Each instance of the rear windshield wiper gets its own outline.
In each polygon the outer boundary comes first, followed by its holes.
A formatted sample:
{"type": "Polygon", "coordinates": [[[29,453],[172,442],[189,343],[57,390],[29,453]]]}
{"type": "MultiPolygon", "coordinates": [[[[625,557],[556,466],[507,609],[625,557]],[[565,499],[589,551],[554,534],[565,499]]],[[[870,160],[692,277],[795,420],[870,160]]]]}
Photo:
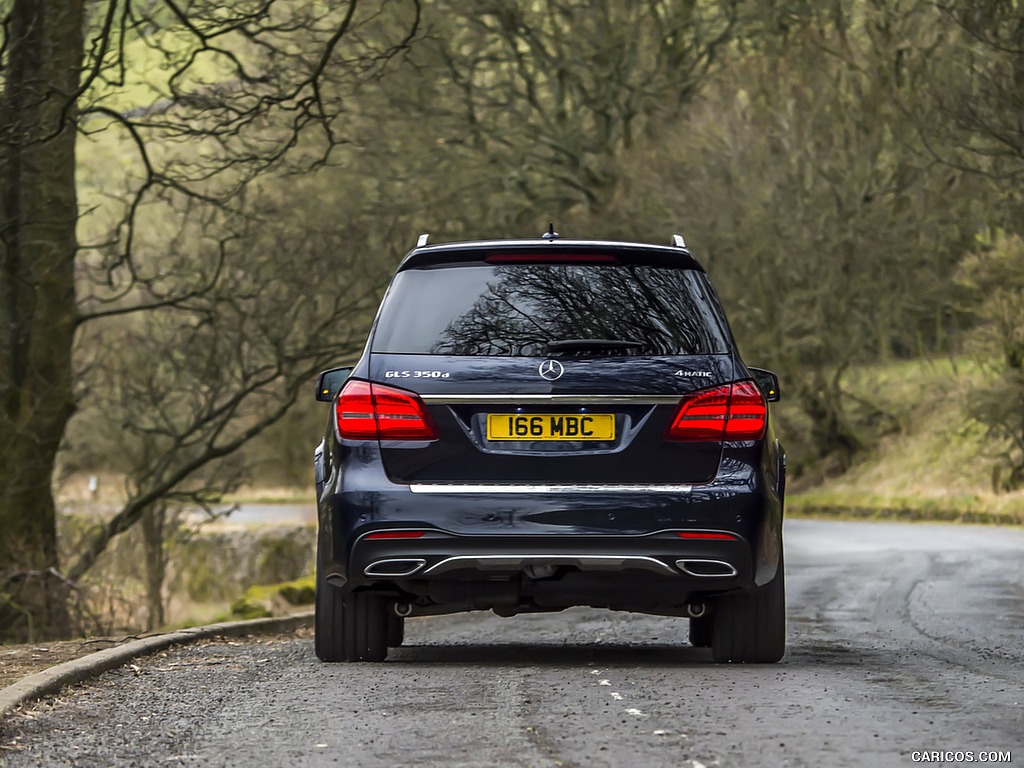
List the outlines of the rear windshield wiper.
{"type": "Polygon", "coordinates": [[[546,347],[548,352],[587,351],[600,350],[633,349],[644,348],[644,343],[627,340],[592,338],[594,339],[568,339],[548,341],[546,347]]]}

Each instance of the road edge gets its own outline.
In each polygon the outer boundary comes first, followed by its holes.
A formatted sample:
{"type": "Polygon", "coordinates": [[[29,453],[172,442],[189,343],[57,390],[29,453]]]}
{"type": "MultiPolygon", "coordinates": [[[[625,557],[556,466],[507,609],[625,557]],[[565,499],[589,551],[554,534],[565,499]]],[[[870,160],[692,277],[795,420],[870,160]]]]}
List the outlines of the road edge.
{"type": "Polygon", "coordinates": [[[66,686],[92,678],[104,672],[121,666],[133,659],[171,647],[214,637],[231,637],[287,631],[310,625],[315,613],[310,611],[282,617],[227,622],[180,630],[164,634],[150,636],[99,651],[29,675],[0,690],[0,719],[23,705],[56,693],[66,686]]]}
{"type": "Polygon", "coordinates": [[[861,507],[850,505],[834,505],[806,503],[787,508],[786,517],[805,519],[863,521],[873,522],[886,521],[905,523],[932,523],[1014,527],[1024,526],[1024,512],[1000,512],[912,509],[893,507],[861,507]]]}

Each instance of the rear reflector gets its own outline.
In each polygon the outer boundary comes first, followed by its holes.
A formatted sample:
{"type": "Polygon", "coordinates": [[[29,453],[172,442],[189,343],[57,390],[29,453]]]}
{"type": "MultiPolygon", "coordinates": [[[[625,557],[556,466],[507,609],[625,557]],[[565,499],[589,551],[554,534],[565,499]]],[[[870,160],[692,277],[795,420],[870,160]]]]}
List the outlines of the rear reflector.
{"type": "Polygon", "coordinates": [[[418,539],[425,535],[425,531],[412,531],[405,530],[401,531],[382,531],[369,534],[364,538],[371,540],[396,539],[418,539]]]}
{"type": "Polygon", "coordinates": [[[666,440],[718,441],[729,440],[758,440],[764,433],[767,417],[767,406],[760,391],[753,381],[742,381],[692,393],[681,400],[672,423],[665,435],[666,440]]]}
{"type": "Polygon", "coordinates": [[[679,538],[687,540],[728,540],[733,541],[738,540],[736,536],[728,533],[693,531],[677,531],[676,534],[679,538]]]}
{"type": "Polygon", "coordinates": [[[619,264],[619,259],[613,255],[601,254],[551,253],[553,254],[500,254],[489,256],[484,259],[485,263],[498,264],[619,264]]]}
{"type": "Polygon", "coordinates": [[[342,438],[358,440],[434,440],[438,436],[436,427],[423,402],[416,393],[358,380],[349,380],[342,389],[335,406],[337,429],[342,438]]]}

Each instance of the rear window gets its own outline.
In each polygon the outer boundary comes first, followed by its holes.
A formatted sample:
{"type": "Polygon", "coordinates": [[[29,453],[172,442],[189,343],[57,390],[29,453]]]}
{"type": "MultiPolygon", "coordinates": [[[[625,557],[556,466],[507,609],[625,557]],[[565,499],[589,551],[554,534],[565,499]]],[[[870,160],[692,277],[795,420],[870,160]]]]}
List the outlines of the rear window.
{"type": "Polygon", "coordinates": [[[477,356],[548,356],[548,343],[569,340],[612,340],[634,344],[568,352],[572,354],[694,355],[728,353],[729,346],[724,317],[705,275],[701,271],[636,265],[529,265],[501,266],[478,264],[404,270],[396,275],[382,308],[371,348],[373,352],[477,356]]]}

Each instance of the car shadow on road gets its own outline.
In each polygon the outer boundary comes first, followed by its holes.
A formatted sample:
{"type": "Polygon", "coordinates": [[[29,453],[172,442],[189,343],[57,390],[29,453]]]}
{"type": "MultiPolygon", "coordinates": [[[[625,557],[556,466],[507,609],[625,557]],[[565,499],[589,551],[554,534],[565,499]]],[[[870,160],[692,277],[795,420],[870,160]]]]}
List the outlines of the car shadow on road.
{"type": "MultiPolygon", "coordinates": [[[[644,644],[640,645],[595,643],[510,643],[450,645],[412,644],[390,650],[387,663],[408,664],[450,664],[483,666],[546,666],[555,667],[604,666],[686,667],[727,666],[713,663],[709,649],[692,647],[686,644],[644,644]]],[[[888,657],[880,650],[818,643],[805,644],[798,641],[791,643],[781,664],[791,667],[873,667],[888,657]]]]}
{"type": "Polygon", "coordinates": [[[390,651],[388,663],[411,664],[447,664],[506,667],[512,665],[566,667],[578,667],[582,665],[607,666],[624,666],[633,665],[669,667],[702,666],[712,663],[709,650],[685,645],[626,645],[584,643],[572,644],[506,644],[443,645],[409,645],[390,651]]]}

